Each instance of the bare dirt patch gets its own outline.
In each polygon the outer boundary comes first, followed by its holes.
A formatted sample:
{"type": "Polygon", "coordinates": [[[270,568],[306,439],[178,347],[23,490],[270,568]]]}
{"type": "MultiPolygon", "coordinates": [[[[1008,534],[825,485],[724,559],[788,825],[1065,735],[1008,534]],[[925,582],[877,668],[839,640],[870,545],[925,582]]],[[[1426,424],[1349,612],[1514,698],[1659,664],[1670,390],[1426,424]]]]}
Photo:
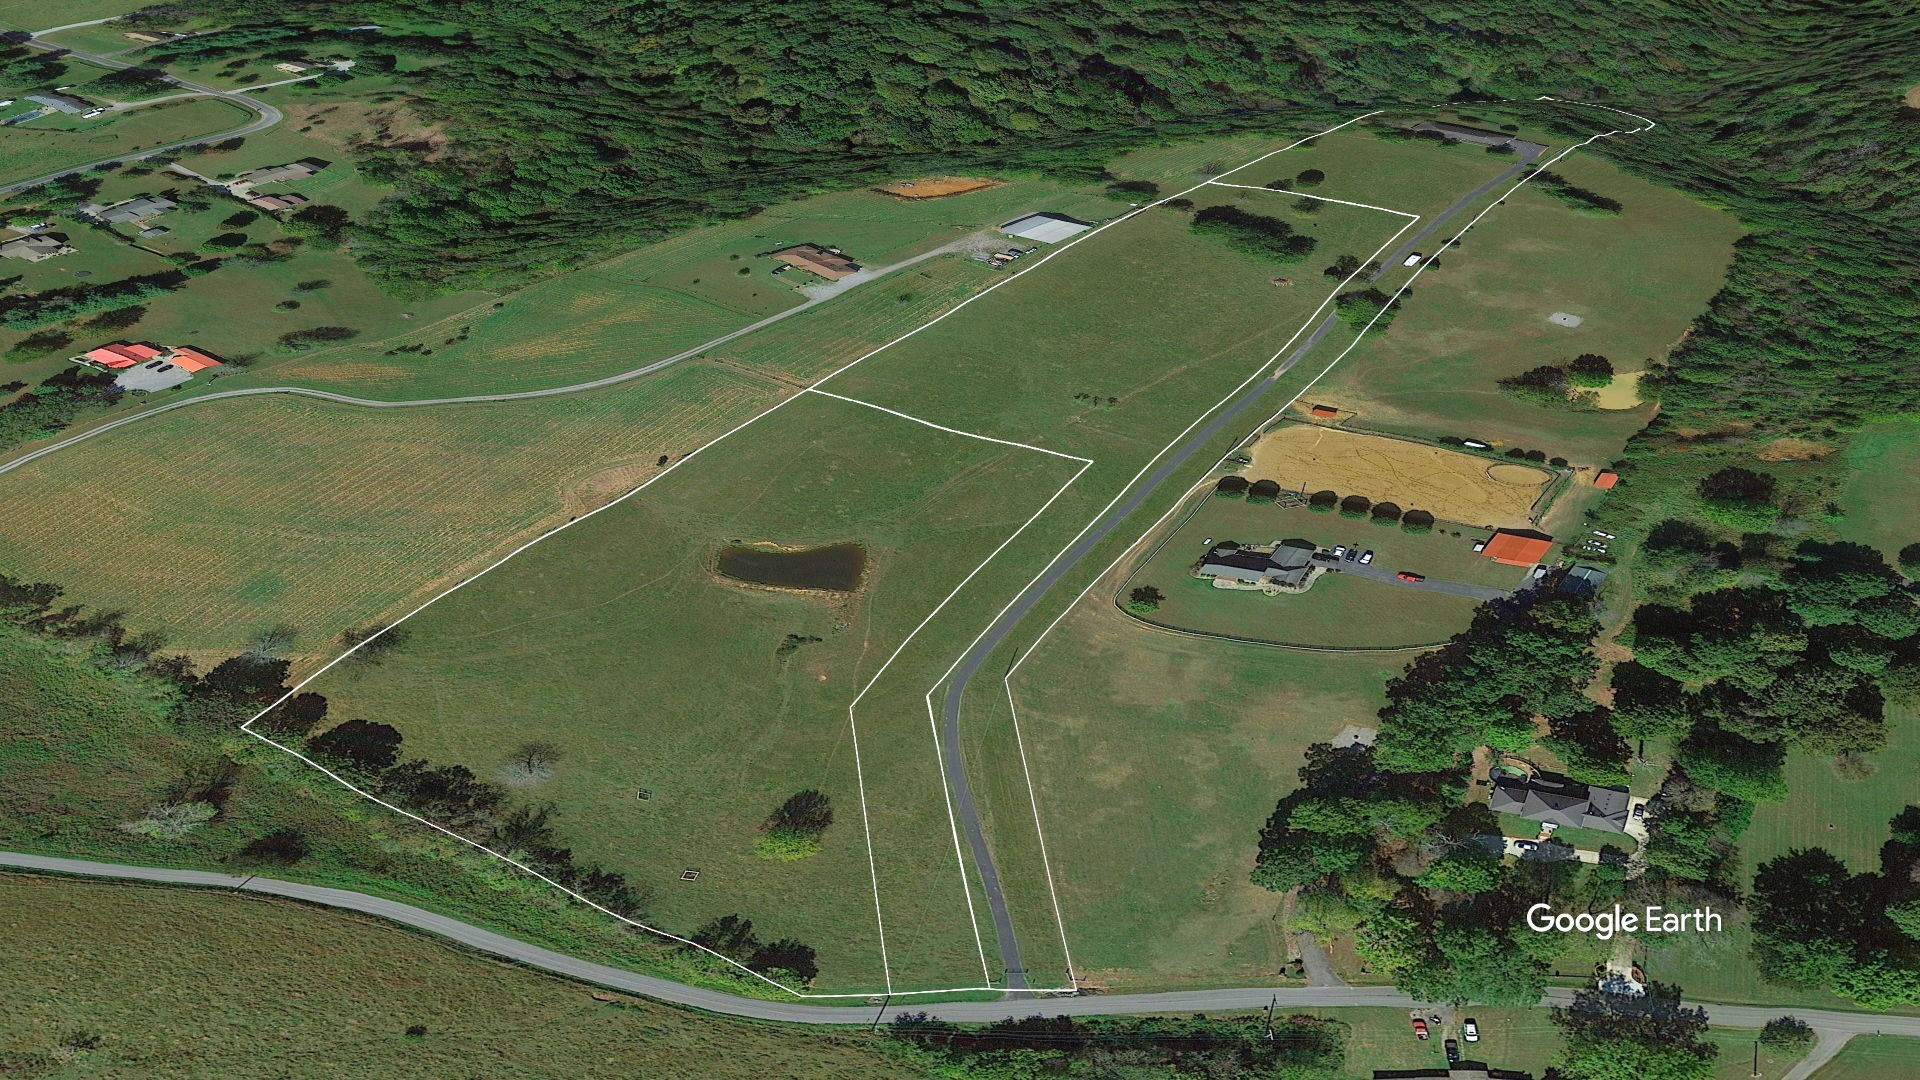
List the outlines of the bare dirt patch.
{"type": "Polygon", "coordinates": [[[1594,391],[1596,406],[1601,409],[1624,410],[1638,407],[1642,402],[1638,387],[1644,372],[1640,371],[1616,372],[1613,381],[1607,386],[1594,391]]]}
{"type": "Polygon", "coordinates": [[[898,197],[914,200],[947,197],[998,186],[999,180],[944,176],[940,177],[925,177],[899,181],[879,186],[875,190],[898,197]]]}
{"type": "Polygon", "coordinates": [[[1310,492],[1325,489],[1430,512],[1446,520],[1494,527],[1518,527],[1531,524],[1531,508],[1552,475],[1545,470],[1508,462],[1489,462],[1479,456],[1395,438],[1370,435],[1300,423],[1286,423],[1263,436],[1252,450],[1253,463],[1245,472],[1252,479],[1271,479],[1286,488],[1310,492]]]}
{"type": "Polygon", "coordinates": [[[1755,455],[1759,460],[1773,462],[1813,460],[1833,452],[1835,447],[1817,441],[1786,437],[1769,441],[1761,445],[1755,455]]]}
{"type": "Polygon", "coordinates": [[[1903,100],[1906,105],[1911,108],[1920,109],[1920,85],[1916,85],[1908,90],[1904,96],[1903,100]]]}
{"type": "Polygon", "coordinates": [[[439,125],[424,121],[404,103],[369,104],[338,103],[311,107],[301,110],[286,108],[290,121],[307,135],[349,151],[372,147],[410,150],[419,154],[424,162],[439,158],[449,140],[439,125]]]}

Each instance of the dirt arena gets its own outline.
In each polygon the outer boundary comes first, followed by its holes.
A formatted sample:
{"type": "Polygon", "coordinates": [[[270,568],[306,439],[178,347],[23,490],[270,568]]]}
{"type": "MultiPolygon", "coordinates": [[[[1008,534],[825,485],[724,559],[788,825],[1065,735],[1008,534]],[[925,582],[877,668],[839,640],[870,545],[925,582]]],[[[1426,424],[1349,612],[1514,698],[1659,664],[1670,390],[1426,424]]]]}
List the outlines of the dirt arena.
{"type": "Polygon", "coordinates": [[[911,180],[897,181],[876,188],[880,192],[904,198],[917,199],[937,198],[961,194],[996,186],[1000,181],[978,178],[948,177],[924,177],[911,180]]]}
{"type": "Polygon", "coordinates": [[[1494,527],[1521,527],[1531,524],[1528,512],[1552,475],[1545,470],[1402,440],[1289,422],[1265,434],[1251,450],[1253,462],[1244,473],[1250,480],[1271,479],[1290,489],[1311,492],[1328,488],[1342,495],[1362,495],[1376,502],[1393,502],[1404,510],[1423,509],[1445,520],[1494,527]]]}

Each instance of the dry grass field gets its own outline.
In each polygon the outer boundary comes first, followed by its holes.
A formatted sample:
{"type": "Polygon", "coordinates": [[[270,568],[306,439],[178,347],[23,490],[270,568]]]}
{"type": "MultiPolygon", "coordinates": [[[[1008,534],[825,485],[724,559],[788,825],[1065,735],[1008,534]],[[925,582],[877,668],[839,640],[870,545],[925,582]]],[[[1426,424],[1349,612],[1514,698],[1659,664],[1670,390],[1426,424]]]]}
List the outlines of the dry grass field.
{"type": "Polygon", "coordinates": [[[1250,479],[1272,479],[1288,489],[1312,491],[1330,489],[1345,495],[1362,495],[1376,502],[1393,502],[1405,510],[1424,509],[1447,521],[1490,527],[1523,527],[1531,522],[1531,508],[1553,474],[1532,466],[1492,461],[1477,455],[1396,439],[1288,421],[1264,435],[1252,449],[1253,464],[1245,470],[1250,479]]]}
{"type": "Polygon", "coordinates": [[[689,451],[778,396],[774,387],[711,364],[675,368],[647,382],[574,397],[414,410],[372,410],[291,397],[232,399],[181,410],[70,448],[0,477],[10,511],[0,523],[0,543],[9,573],[62,583],[76,603],[124,611],[131,626],[159,628],[180,648],[203,659],[231,654],[261,630],[287,624],[301,633],[296,648],[309,657],[330,652],[341,630],[376,621],[463,575],[479,560],[634,486],[654,471],[659,457],[689,451]],[[113,554],[75,573],[75,545],[113,554]]]}

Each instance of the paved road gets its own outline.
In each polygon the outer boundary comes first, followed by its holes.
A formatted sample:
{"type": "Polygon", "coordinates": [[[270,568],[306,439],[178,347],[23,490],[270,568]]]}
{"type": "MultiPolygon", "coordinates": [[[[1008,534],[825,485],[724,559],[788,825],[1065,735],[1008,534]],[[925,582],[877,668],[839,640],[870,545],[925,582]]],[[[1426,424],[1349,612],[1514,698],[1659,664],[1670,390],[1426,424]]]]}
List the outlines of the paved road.
{"type": "MultiPolygon", "coordinates": [[[[199,136],[137,152],[72,166],[31,179],[0,186],[0,194],[10,194],[29,189],[58,178],[106,164],[136,161],[200,143],[247,136],[274,126],[283,119],[283,114],[274,106],[240,92],[222,90],[165,74],[162,80],[196,94],[217,97],[256,112],[256,118],[247,124],[227,131],[199,136]]],[[[45,51],[60,52],[94,64],[113,69],[126,69],[139,66],[101,55],[82,52],[39,39],[37,35],[112,21],[100,19],[39,31],[23,43],[30,47],[45,51]]]]}
{"type": "MultiPolygon", "coordinates": [[[[983,886],[1001,960],[1011,990],[1021,990],[1030,985],[1002,887],[966,774],[959,733],[959,712],[967,685],[997,646],[1070,570],[1144,503],[1148,497],[1227,426],[1266,394],[1280,377],[1317,346],[1339,321],[1331,310],[1270,374],[1231,402],[1228,407],[1164,458],[1147,478],[1062,554],[989,628],[961,660],[943,699],[940,733],[945,769],[961,825],[983,886]]],[[[1498,184],[1518,174],[1541,150],[1534,146],[1514,166],[1460,198],[1438,214],[1402,248],[1435,231],[1498,184]]],[[[1501,591],[1449,582],[1404,583],[1393,577],[1393,570],[1379,569],[1384,581],[1486,600],[1509,594],[1501,591]]],[[[1391,259],[1367,279],[1376,280],[1399,262],[1391,259]]]]}
{"type": "MultiPolygon", "coordinates": [[[[1275,1000],[1282,1007],[1414,1007],[1424,1005],[1389,987],[1236,988],[1145,994],[1007,999],[989,1002],[914,1003],[908,997],[877,1015],[871,1007],[816,1005],[793,1001],[767,1001],[707,990],[581,960],[402,903],[360,893],[265,878],[95,862],[0,851],[0,867],[92,877],[216,888],[291,899],[381,917],[531,967],[582,981],[721,1014],[812,1025],[867,1024],[902,1011],[923,1011],[937,1018],[959,1022],[982,1022],[1033,1015],[1105,1015],[1263,1010],[1275,1000]]],[[[1706,1006],[1715,1025],[1756,1028],[1787,1011],[1808,1022],[1827,1039],[1865,1032],[1920,1037],[1920,1017],[1727,1005],[1706,1006]]],[[[1566,1004],[1573,992],[1557,988],[1547,992],[1545,1003],[1566,1004]]]]}
{"type": "Polygon", "coordinates": [[[1400,266],[1406,258],[1457,214],[1497,187],[1520,175],[1546,148],[1539,144],[1521,141],[1515,141],[1516,151],[1514,163],[1511,167],[1457,199],[1448,207],[1436,215],[1392,252],[1367,280],[1375,281],[1387,271],[1400,266]]]}
{"type": "MultiPolygon", "coordinates": [[[[172,411],[218,400],[273,394],[288,394],[371,408],[401,408],[503,402],[570,394],[614,385],[648,375],[821,304],[844,290],[810,295],[802,304],[775,314],[681,352],[620,373],[584,382],[530,391],[406,400],[379,400],[295,386],[245,388],[203,394],[129,415],[85,430],[0,464],[0,475],[66,447],[120,427],[172,411]]],[[[953,251],[968,250],[979,241],[977,232],[912,258],[864,272],[861,281],[869,281],[953,251]]]]}

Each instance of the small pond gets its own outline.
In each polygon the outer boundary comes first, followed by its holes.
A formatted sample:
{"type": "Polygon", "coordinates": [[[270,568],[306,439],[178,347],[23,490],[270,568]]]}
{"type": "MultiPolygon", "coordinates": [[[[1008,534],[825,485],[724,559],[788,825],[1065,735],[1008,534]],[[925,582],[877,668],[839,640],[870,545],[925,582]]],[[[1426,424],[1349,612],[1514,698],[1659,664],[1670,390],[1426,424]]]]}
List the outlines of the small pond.
{"type": "Polygon", "coordinates": [[[738,580],[775,587],[847,592],[857,587],[864,568],[866,553],[858,543],[846,543],[802,550],[783,550],[746,546],[733,546],[722,550],[718,563],[719,573],[738,580]]]}

